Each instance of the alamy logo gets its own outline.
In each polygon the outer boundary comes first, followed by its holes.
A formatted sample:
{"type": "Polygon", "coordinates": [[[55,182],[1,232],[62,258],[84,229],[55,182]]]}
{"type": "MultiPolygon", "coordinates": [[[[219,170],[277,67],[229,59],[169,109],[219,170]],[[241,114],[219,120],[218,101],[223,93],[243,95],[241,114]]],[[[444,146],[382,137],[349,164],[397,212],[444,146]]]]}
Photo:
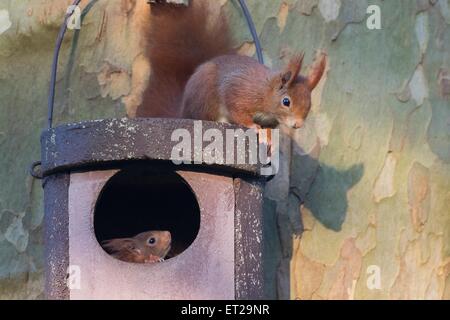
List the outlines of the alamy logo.
{"type": "Polygon", "coordinates": [[[371,290],[380,290],[381,288],[381,270],[379,266],[375,265],[372,265],[368,266],[367,271],[366,271],[368,275],[366,283],[368,289],[371,290]]]}
{"type": "Polygon", "coordinates": [[[81,10],[79,6],[71,5],[71,7],[70,5],[65,13],[69,16],[67,20],[67,28],[71,30],[80,30],[81,28],[81,10]]]}
{"type": "Polygon", "coordinates": [[[70,265],[67,270],[67,283],[66,281],[67,287],[71,290],[80,290],[81,288],[81,270],[80,266],[76,265],[70,265]]]}
{"type": "Polygon", "coordinates": [[[369,30],[380,30],[381,28],[381,10],[379,6],[377,5],[371,5],[367,7],[366,13],[371,15],[367,18],[366,25],[369,30]]]}
{"type": "Polygon", "coordinates": [[[279,129],[266,129],[258,131],[254,129],[226,129],[224,136],[223,131],[213,128],[208,129],[203,132],[203,125],[202,121],[194,121],[193,138],[190,131],[186,129],[178,129],[174,130],[171,136],[171,141],[178,143],[172,148],[171,159],[174,164],[199,164],[203,163],[210,164],[261,164],[261,175],[269,176],[277,173],[279,166],[279,129]],[[270,140],[270,152],[266,142],[270,140]],[[204,147],[204,143],[209,143],[205,146],[204,147]]]}

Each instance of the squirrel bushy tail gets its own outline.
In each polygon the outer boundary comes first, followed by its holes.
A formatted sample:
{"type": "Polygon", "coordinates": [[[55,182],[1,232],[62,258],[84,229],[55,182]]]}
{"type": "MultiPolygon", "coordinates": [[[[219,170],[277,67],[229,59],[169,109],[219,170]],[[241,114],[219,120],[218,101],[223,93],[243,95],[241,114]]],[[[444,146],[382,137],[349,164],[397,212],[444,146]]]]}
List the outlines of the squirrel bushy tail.
{"type": "Polygon", "coordinates": [[[146,35],[147,54],[151,64],[151,74],[148,86],[143,97],[143,103],[137,108],[136,117],[180,117],[181,106],[184,89],[190,77],[199,65],[215,57],[233,52],[232,43],[228,25],[225,17],[222,13],[212,19],[207,1],[201,0],[191,0],[188,7],[176,6],[172,4],[160,3],[151,4],[150,27],[146,35]]]}

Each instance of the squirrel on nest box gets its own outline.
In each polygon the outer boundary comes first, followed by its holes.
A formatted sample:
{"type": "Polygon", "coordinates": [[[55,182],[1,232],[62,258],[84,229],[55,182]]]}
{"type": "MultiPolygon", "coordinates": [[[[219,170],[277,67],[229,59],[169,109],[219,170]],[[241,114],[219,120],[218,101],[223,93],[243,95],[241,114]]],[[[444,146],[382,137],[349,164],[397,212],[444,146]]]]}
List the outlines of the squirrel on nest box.
{"type": "Polygon", "coordinates": [[[226,20],[222,14],[216,19],[210,19],[209,8],[205,1],[197,1],[191,0],[189,6],[175,6],[159,1],[151,5],[150,27],[146,36],[147,53],[151,63],[152,71],[148,86],[143,97],[143,103],[137,110],[136,117],[168,117],[225,122],[257,129],[276,126],[282,124],[289,128],[300,128],[311,109],[311,93],[320,80],[324,72],[327,58],[325,53],[318,54],[307,76],[300,75],[304,54],[295,54],[281,71],[273,71],[252,58],[236,54],[231,43],[231,38],[226,20]]]}
{"type": "Polygon", "coordinates": [[[147,231],[139,234],[131,238],[121,238],[102,241],[101,244],[104,250],[112,256],[118,259],[126,262],[141,263],[151,263],[163,261],[171,248],[171,233],[168,231],[147,231]]]}

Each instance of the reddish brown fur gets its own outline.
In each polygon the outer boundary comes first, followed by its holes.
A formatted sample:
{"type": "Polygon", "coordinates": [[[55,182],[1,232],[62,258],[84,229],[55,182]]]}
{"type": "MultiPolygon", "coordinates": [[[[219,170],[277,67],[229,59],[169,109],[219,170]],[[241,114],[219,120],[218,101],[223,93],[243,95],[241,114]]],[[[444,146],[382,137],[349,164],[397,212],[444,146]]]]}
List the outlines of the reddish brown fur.
{"type": "Polygon", "coordinates": [[[227,24],[222,15],[216,21],[210,22],[207,4],[203,1],[191,1],[192,5],[188,7],[160,3],[151,5],[150,26],[146,39],[148,45],[147,54],[151,62],[151,75],[149,84],[143,98],[143,103],[137,110],[136,117],[179,117],[182,97],[186,83],[199,65],[215,57],[232,52],[232,47],[227,24]]]}
{"type": "Polygon", "coordinates": [[[196,1],[190,1],[195,5],[188,8],[175,8],[164,5],[154,6],[152,17],[152,31],[149,36],[150,46],[149,54],[153,68],[152,76],[149,87],[144,97],[145,103],[138,111],[138,116],[167,116],[216,121],[224,121],[249,127],[259,127],[253,121],[253,116],[257,113],[265,113],[273,115],[281,123],[294,128],[300,127],[308,114],[311,106],[311,91],[315,88],[323,74],[326,63],[326,54],[321,54],[312,66],[308,76],[304,77],[300,75],[304,54],[295,55],[281,72],[274,72],[252,58],[231,54],[230,38],[226,22],[222,16],[212,27],[206,27],[207,10],[203,4],[196,1]],[[291,101],[290,107],[283,106],[282,102],[287,96],[291,101]]]}
{"type": "Polygon", "coordinates": [[[182,116],[187,118],[218,121],[223,119],[229,122],[255,128],[253,117],[257,111],[275,115],[279,122],[294,128],[300,127],[310,111],[311,103],[311,93],[321,78],[325,68],[326,56],[322,53],[312,66],[307,78],[299,75],[303,59],[303,55],[294,56],[282,72],[273,72],[268,68],[251,58],[237,55],[229,55],[218,57],[200,66],[187,83],[184,95],[182,116]],[[282,106],[283,97],[289,97],[291,101],[291,107],[282,106]]]}
{"type": "Polygon", "coordinates": [[[171,247],[171,234],[167,231],[147,231],[139,234],[131,238],[123,238],[107,240],[102,242],[102,246],[105,250],[107,252],[117,259],[128,262],[141,263],[147,263],[156,262],[164,258],[168,253],[171,247]],[[156,243],[152,244],[148,242],[150,238],[154,239],[156,243]]]}

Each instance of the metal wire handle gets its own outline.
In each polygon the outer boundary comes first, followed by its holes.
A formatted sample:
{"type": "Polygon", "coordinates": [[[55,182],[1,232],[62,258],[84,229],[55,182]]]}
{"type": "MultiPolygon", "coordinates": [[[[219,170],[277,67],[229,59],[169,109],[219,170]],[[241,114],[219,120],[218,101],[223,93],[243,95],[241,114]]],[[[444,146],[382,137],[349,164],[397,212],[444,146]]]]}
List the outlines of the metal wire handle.
{"type": "Polygon", "coordinates": [[[74,14],[75,8],[82,0],[75,0],[72,5],[70,10],[65,14],[64,22],[61,27],[58,36],[55,47],[52,65],[51,72],[49,92],[48,99],[48,129],[52,129],[53,117],[53,111],[54,107],[55,93],[57,73],[58,62],[59,58],[59,54],[64,37],[67,30],[67,23],[69,18],[74,14]]]}
{"type": "Polygon", "coordinates": [[[29,173],[33,178],[41,180],[43,177],[42,171],[37,168],[41,167],[42,163],[41,161],[36,161],[31,164],[29,169],[29,173]]]}
{"type": "Polygon", "coordinates": [[[259,63],[264,64],[264,60],[262,52],[262,47],[256,30],[254,24],[252,17],[250,13],[246,4],[245,0],[238,0],[242,8],[244,15],[246,19],[256,47],[256,51],[259,63]]]}

